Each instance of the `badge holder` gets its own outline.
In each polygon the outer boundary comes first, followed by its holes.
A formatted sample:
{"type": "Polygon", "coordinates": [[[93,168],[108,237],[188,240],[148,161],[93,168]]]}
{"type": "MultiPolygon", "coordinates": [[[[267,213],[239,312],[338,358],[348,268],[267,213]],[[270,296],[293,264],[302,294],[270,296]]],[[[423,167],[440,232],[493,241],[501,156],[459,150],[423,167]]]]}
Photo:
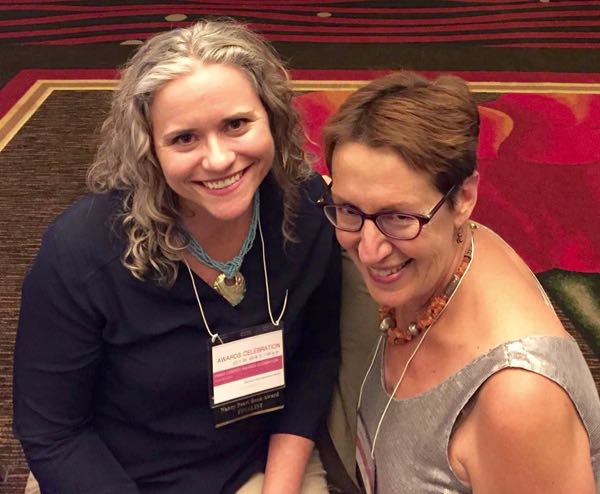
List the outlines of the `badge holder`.
{"type": "MultiPolygon", "coordinates": [[[[376,465],[374,455],[374,441],[370,436],[361,412],[362,395],[367,378],[372,369],[381,344],[384,339],[382,335],[379,339],[368,368],[363,379],[360,389],[357,407],[357,431],[356,448],[355,452],[356,456],[357,476],[362,485],[362,490],[367,494],[375,494],[377,491],[377,478],[376,465]]],[[[374,436],[377,437],[377,431],[374,436]]]]}
{"type": "Polygon", "coordinates": [[[284,408],[284,389],[285,385],[283,331],[282,325],[277,326],[268,323],[219,336],[222,343],[209,341],[209,389],[210,403],[217,428],[254,416],[284,408]]]}
{"type": "Polygon", "coordinates": [[[267,271],[266,252],[260,219],[258,219],[258,229],[261,241],[267,310],[271,322],[237,331],[233,331],[222,334],[212,331],[207,321],[190,266],[184,259],[206,331],[209,337],[208,345],[209,390],[209,401],[215,420],[215,427],[221,427],[249,417],[270,412],[284,408],[285,369],[284,362],[283,326],[281,322],[287,306],[288,290],[286,290],[281,311],[277,319],[273,316],[267,271]]]}
{"type": "Polygon", "coordinates": [[[360,412],[357,415],[357,430],[356,459],[358,472],[363,485],[364,490],[366,494],[375,494],[377,491],[377,486],[376,467],[373,452],[372,443],[360,412]]]}

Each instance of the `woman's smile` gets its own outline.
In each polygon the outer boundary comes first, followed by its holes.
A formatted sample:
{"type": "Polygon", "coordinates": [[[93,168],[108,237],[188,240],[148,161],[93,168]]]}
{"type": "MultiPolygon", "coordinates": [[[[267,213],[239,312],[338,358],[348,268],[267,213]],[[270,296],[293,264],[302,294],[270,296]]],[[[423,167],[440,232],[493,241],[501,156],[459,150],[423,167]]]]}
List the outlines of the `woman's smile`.
{"type": "Polygon", "coordinates": [[[200,185],[207,194],[215,196],[226,196],[238,190],[242,185],[246,176],[246,172],[255,164],[254,163],[237,172],[223,177],[209,180],[200,180],[194,181],[194,183],[200,185]]]}
{"type": "Polygon", "coordinates": [[[402,277],[404,273],[404,269],[411,263],[413,259],[409,258],[400,264],[392,267],[367,267],[367,271],[370,277],[377,283],[388,284],[393,283],[397,281],[402,277]]]}
{"type": "Polygon", "coordinates": [[[244,170],[241,171],[227,177],[219,179],[207,181],[202,181],[201,184],[207,188],[214,191],[228,188],[235,184],[239,182],[243,176],[244,170]]]}

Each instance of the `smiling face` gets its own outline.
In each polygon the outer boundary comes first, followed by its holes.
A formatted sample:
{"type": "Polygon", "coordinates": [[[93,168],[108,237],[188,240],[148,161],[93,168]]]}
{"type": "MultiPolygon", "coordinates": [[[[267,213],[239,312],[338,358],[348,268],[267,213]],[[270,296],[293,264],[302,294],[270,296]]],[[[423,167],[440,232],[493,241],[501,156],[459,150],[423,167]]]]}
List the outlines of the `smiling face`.
{"type": "MultiPolygon", "coordinates": [[[[338,241],[348,252],[359,269],[374,300],[381,305],[406,309],[410,315],[422,308],[434,294],[439,293],[448,281],[458,263],[463,248],[455,242],[455,231],[468,217],[473,206],[466,202],[462,188],[457,197],[456,208],[452,208],[446,202],[428,224],[424,226],[419,236],[412,240],[395,240],[384,236],[372,221],[366,219],[361,230],[355,233],[336,230],[338,241]]],[[[412,168],[391,148],[373,148],[359,143],[349,142],[336,146],[332,159],[332,198],[335,203],[352,205],[369,214],[392,210],[407,213],[427,214],[443,195],[432,183],[429,176],[412,168]]],[[[468,195],[472,187],[470,183],[466,189],[468,195]]]]}
{"type": "Polygon", "coordinates": [[[183,211],[194,212],[194,219],[225,221],[236,220],[250,213],[254,194],[272,166],[275,153],[273,140],[266,111],[254,88],[242,71],[232,66],[216,64],[206,65],[198,63],[193,72],[167,83],[155,94],[150,113],[155,151],[167,183],[179,197],[183,211]]]}

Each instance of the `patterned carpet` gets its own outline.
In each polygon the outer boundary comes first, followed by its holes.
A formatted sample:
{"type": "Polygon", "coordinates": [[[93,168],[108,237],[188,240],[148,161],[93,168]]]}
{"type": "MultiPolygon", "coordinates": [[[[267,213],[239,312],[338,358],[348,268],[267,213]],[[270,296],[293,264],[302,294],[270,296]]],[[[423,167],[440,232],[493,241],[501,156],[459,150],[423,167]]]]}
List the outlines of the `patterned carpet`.
{"type": "Polygon", "coordinates": [[[117,0],[31,0],[21,3],[8,0],[0,0],[0,85],[7,83],[22,67],[43,68],[112,68],[122,63],[137,43],[154,33],[206,17],[230,16],[243,21],[264,34],[293,68],[362,69],[405,68],[419,70],[513,70],[586,73],[600,70],[600,57],[590,56],[600,45],[600,1],[596,0],[405,0],[401,2],[380,0],[264,0],[171,1],[117,0]]]}
{"type": "Polygon", "coordinates": [[[223,0],[209,5],[205,2],[148,2],[31,0],[26,4],[0,0],[0,240],[0,474],[9,473],[0,485],[0,493],[22,493],[28,471],[11,430],[12,351],[18,315],[20,286],[47,223],[84,192],[84,177],[97,145],[97,131],[108,106],[115,67],[123,63],[135,45],[122,43],[207,15],[232,15],[245,20],[269,37],[295,70],[294,78],[314,82],[300,86],[299,106],[312,125],[309,133],[315,141],[322,121],[356,83],[343,81],[365,80],[400,66],[428,72],[456,71],[475,84],[489,124],[482,165],[490,186],[483,190],[479,219],[501,232],[532,265],[557,306],[567,328],[577,338],[600,388],[600,220],[594,212],[600,208],[600,57],[592,56],[600,45],[600,1],[579,1],[457,0],[418,2],[349,1],[237,2],[223,0]],[[508,121],[519,131],[503,137],[495,123],[508,121]],[[166,20],[165,15],[187,15],[185,20],[166,20]],[[527,143],[540,142],[540,149],[521,145],[528,136],[527,143]],[[39,79],[54,81],[50,84],[31,85],[39,79]],[[35,104],[22,104],[27,93],[35,104]],[[552,91],[539,89],[553,82],[552,91]]]}

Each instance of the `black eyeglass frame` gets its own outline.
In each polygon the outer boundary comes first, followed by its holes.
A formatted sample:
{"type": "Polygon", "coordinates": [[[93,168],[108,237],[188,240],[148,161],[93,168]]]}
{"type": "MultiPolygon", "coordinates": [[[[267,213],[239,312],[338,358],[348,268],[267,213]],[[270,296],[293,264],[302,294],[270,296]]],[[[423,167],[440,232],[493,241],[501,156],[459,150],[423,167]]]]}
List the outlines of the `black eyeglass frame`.
{"type": "MultiPolygon", "coordinates": [[[[354,233],[359,232],[362,228],[366,219],[371,220],[381,232],[387,237],[397,240],[413,240],[419,236],[423,227],[429,223],[456,188],[456,184],[447,191],[433,208],[426,214],[410,213],[406,213],[398,211],[384,211],[372,214],[365,213],[357,207],[350,205],[337,204],[330,202],[323,196],[317,201],[317,205],[323,210],[323,213],[327,219],[335,228],[340,230],[354,233]],[[399,216],[416,219],[419,223],[419,227],[415,235],[411,237],[400,237],[392,235],[385,231],[378,222],[380,217],[389,215],[394,216],[399,216]],[[362,219],[359,226],[355,229],[342,228],[335,224],[325,211],[325,207],[343,207],[350,210],[362,219]]],[[[328,194],[330,195],[333,182],[330,182],[328,186],[328,194]]]]}

